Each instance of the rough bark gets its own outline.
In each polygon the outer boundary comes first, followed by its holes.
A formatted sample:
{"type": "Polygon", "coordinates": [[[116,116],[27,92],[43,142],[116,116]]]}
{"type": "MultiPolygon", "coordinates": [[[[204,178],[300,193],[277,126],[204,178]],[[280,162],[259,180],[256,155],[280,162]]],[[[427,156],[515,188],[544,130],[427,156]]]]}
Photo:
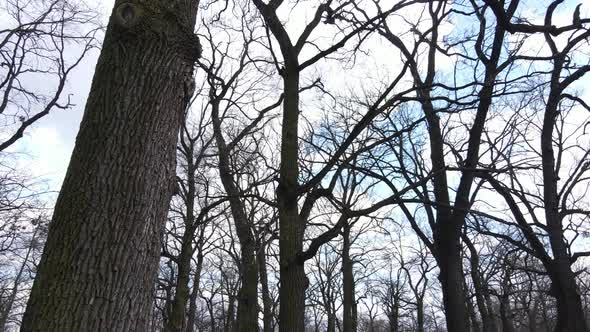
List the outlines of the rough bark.
{"type": "Polygon", "coordinates": [[[174,185],[176,143],[182,115],[193,89],[193,66],[201,50],[193,33],[197,2],[187,0],[168,5],[159,1],[129,2],[117,1],[107,29],[80,129],[67,173],[55,207],[45,247],[20,331],[148,331],[152,292],[160,254],[160,239],[174,185]]]}

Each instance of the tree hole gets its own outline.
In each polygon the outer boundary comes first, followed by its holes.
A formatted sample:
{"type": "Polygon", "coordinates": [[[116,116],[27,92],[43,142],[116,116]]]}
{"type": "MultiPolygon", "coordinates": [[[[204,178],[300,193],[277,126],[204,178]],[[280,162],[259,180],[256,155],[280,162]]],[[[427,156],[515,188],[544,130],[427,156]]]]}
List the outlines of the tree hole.
{"type": "Polygon", "coordinates": [[[116,12],[117,20],[121,25],[128,28],[134,25],[138,20],[141,15],[141,9],[134,4],[130,3],[123,3],[118,7],[116,12]]]}

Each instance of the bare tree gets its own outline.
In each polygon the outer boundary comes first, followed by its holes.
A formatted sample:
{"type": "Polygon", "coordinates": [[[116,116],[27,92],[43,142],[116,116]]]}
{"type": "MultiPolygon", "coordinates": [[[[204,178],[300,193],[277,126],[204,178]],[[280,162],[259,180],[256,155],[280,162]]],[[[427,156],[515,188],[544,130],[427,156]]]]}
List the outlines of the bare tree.
{"type": "Polygon", "coordinates": [[[184,123],[181,130],[177,161],[179,171],[177,176],[178,186],[178,199],[173,199],[171,203],[171,222],[172,230],[167,232],[172,238],[176,237],[175,241],[164,241],[163,246],[163,256],[173,261],[177,267],[177,277],[174,283],[175,287],[174,297],[170,305],[170,316],[166,325],[166,331],[182,332],[189,328],[187,318],[192,316],[186,314],[187,304],[191,298],[189,285],[192,269],[191,265],[196,251],[198,251],[193,281],[193,292],[198,291],[199,271],[202,267],[203,255],[203,247],[206,240],[205,227],[220,215],[218,207],[226,201],[223,197],[216,198],[215,184],[209,177],[212,172],[209,159],[211,154],[210,148],[213,138],[208,129],[210,122],[207,112],[201,111],[197,118],[192,120],[192,113],[187,109],[184,123]],[[172,243],[177,244],[176,253],[172,254],[167,247],[172,243]]]}
{"type": "Polygon", "coordinates": [[[219,177],[227,196],[240,247],[240,292],[238,296],[236,331],[258,331],[258,279],[259,267],[256,261],[257,241],[244,196],[252,193],[255,186],[273,181],[274,172],[263,175],[258,179],[253,179],[258,165],[264,165],[261,143],[264,132],[260,133],[260,129],[272,119],[268,114],[280,105],[282,96],[275,102],[268,102],[269,106],[259,106],[273,95],[265,91],[268,81],[272,81],[272,75],[257,67],[265,65],[266,59],[255,56],[257,44],[265,43],[265,36],[261,33],[261,27],[253,24],[248,8],[249,4],[237,4],[244,7],[239,9],[243,16],[235,30],[239,32],[239,39],[233,40],[237,36],[228,34],[229,40],[222,42],[215,40],[212,34],[215,29],[232,30],[222,23],[219,28],[213,23],[207,27],[204,39],[208,45],[204,58],[198,62],[206,74],[208,105],[211,110],[213,134],[217,151],[219,177]],[[231,53],[236,42],[243,46],[235,55],[231,53]]]}
{"type": "Polygon", "coordinates": [[[141,3],[117,2],[111,16],[82,122],[66,176],[55,207],[46,243],[23,320],[21,331],[107,330],[115,331],[148,329],[154,282],[157,275],[161,237],[169,202],[175,187],[175,149],[183,114],[194,91],[193,66],[200,53],[198,38],[193,34],[198,1],[168,3],[146,1],[141,3]]]}

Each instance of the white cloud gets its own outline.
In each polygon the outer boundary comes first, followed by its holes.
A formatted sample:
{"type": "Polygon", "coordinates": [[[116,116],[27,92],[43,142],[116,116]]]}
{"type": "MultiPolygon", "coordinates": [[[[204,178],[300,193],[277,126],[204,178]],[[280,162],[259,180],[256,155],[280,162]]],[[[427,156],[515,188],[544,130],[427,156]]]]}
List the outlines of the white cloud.
{"type": "Polygon", "coordinates": [[[67,168],[73,146],[72,142],[67,142],[55,127],[47,126],[39,126],[30,131],[29,134],[21,139],[14,151],[28,156],[28,158],[19,158],[19,167],[28,170],[32,176],[47,180],[51,190],[59,190],[67,168]]]}

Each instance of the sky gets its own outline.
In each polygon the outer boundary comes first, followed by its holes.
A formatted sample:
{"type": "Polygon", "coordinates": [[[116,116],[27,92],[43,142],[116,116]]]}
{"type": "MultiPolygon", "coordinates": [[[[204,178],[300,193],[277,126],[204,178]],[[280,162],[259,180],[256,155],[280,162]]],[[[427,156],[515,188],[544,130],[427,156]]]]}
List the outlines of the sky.
{"type": "MultiPolygon", "coordinates": [[[[22,153],[24,157],[19,159],[20,167],[28,170],[34,176],[49,180],[51,190],[58,190],[65,174],[83,113],[95,66],[100,50],[93,50],[73,73],[68,83],[68,91],[64,95],[71,93],[74,106],[66,111],[57,109],[36,123],[10,151],[22,153]]],[[[115,0],[103,0],[98,4],[99,10],[102,14],[102,21],[106,23],[115,0]]],[[[570,18],[569,10],[576,6],[576,2],[568,2],[566,9],[555,18],[556,23],[562,24],[570,18]]],[[[288,16],[299,18],[294,21],[306,22],[304,14],[291,12],[288,16]]],[[[391,62],[391,56],[383,53],[384,63],[391,62]]],[[[297,23],[290,19],[291,27],[296,30],[300,28],[297,23]]],[[[577,86],[583,86],[589,83],[587,79],[582,82],[578,82],[577,86]]],[[[446,59],[446,60],[452,68],[451,59],[446,59]]],[[[447,34],[451,31],[453,27],[448,27],[447,34]]],[[[291,31],[296,35],[300,31],[291,31]]],[[[587,13],[589,8],[582,8],[587,13]]],[[[530,16],[535,16],[532,12],[530,16]]]]}
{"type": "MultiPolygon", "coordinates": [[[[63,95],[72,94],[72,103],[76,105],[67,110],[56,109],[39,121],[25,133],[24,137],[9,150],[12,152],[23,153],[19,159],[19,165],[22,169],[26,169],[33,176],[48,181],[51,190],[59,190],[67,169],[84,109],[99,53],[98,49],[92,51],[72,73],[67,85],[67,90],[63,95]]],[[[106,24],[115,0],[104,0],[98,6],[102,16],[102,21],[106,24]]]]}

